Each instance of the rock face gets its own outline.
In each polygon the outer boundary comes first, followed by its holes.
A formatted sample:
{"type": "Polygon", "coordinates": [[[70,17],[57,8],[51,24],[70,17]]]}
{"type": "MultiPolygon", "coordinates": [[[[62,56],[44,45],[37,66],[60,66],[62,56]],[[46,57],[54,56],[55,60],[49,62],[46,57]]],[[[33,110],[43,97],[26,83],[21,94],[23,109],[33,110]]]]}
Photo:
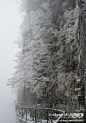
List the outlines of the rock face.
{"type": "Polygon", "coordinates": [[[74,112],[79,109],[80,106],[78,98],[79,91],[81,90],[81,86],[83,86],[82,78],[83,74],[81,70],[82,67],[81,62],[82,50],[81,33],[82,33],[81,29],[80,12],[81,10],[80,5],[81,5],[80,1],[76,0],[52,0],[39,0],[27,0],[26,2],[22,0],[22,6],[24,3],[24,10],[26,14],[24,18],[24,21],[21,27],[22,47],[21,52],[18,57],[19,62],[18,66],[18,70],[15,74],[15,77],[12,78],[12,84],[14,85],[18,85],[18,103],[22,102],[22,105],[29,106],[47,107],[54,108],[58,108],[66,111],[67,112],[74,112]]]}

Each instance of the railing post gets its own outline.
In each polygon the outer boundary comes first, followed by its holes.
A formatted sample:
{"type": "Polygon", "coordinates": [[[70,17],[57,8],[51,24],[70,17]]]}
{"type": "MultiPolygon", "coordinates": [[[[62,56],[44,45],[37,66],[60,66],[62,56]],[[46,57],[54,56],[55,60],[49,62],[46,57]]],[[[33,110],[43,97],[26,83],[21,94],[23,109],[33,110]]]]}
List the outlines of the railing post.
{"type": "Polygon", "coordinates": [[[23,109],[20,111],[22,111],[21,114],[22,116],[21,117],[23,118],[23,109]]]}
{"type": "Polygon", "coordinates": [[[48,116],[48,110],[47,113],[47,123],[48,123],[48,119],[49,121],[48,116]]]}
{"type": "Polygon", "coordinates": [[[35,110],[35,123],[36,123],[36,108],[35,110]]]}
{"type": "Polygon", "coordinates": [[[20,107],[19,109],[19,119],[20,117],[20,107]]]}
{"type": "Polygon", "coordinates": [[[26,122],[27,120],[27,108],[26,110],[26,122]]]}
{"type": "Polygon", "coordinates": [[[86,123],[86,109],[84,112],[84,123],[86,123]]]}

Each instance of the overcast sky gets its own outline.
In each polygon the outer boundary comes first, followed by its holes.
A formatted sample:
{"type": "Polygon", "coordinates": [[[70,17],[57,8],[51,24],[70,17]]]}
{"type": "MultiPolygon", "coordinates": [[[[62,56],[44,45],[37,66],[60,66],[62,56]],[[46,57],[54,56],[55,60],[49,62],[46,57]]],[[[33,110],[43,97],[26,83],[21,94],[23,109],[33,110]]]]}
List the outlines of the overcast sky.
{"type": "Polygon", "coordinates": [[[7,80],[12,77],[12,73],[14,73],[14,69],[13,69],[16,64],[16,63],[11,60],[17,59],[15,57],[15,54],[19,51],[18,46],[13,43],[17,38],[18,37],[19,27],[21,23],[21,18],[19,12],[18,14],[18,9],[17,9],[18,7],[15,1],[16,0],[0,0],[0,123],[16,123],[15,120],[14,111],[13,102],[15,99],[15,94],[11,94],[11,87],[7,87],[6,84],[7,80]]]}

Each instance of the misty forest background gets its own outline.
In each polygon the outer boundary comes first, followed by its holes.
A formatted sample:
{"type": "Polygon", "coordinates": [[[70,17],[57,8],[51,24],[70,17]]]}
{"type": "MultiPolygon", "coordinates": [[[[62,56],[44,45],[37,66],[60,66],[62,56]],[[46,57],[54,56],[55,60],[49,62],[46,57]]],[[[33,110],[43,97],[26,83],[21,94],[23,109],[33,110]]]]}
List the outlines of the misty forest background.
{"type": "Polygon", "coordinates": [[[20,5],[20,10],[24,17],[23,22],[20,28],[20,36],[17,41],[19,48],[20,46],[20,50],[21,51],[16,54],[17,60],[16,58],[17,65],[15,66],[16,72],[15,72],[13,77],[9,80],[8,84],[11,84],[14,89],[16,90],[17,94],[17,103],[23,105],[23,106],[36,107],[41,107],[58,108],[64,110],[68,112],[74,112],[75,110],[79,110],[78,91],[81,87],[81,78],[82,74],[81,69],[81,57],[82,53],[80,35],[80,20],[79,22],[80,14],[80,7],[78,3],[78,0],[22,0],[20,1],[22,2],[18,1],[20,5]]]}

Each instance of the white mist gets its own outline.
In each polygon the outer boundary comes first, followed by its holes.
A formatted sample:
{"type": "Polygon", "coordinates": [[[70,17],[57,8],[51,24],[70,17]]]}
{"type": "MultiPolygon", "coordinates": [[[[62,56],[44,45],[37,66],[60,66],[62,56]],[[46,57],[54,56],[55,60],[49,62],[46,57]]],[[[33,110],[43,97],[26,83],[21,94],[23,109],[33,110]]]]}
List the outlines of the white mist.
{"type": "Polygon", "coordinates": [[[12,93],[12,91],[11,87],[6,86],[8,79],[12,77],[12,73],[14,73],[14,69],[13,69],[16,64],[16,63],[11,60],[17,59],[14,57],[18,51],[18,46],[12,43],[17,39],[19,31],[19,27],[21,23],[21,18],[18,12],[18,7],[15,1],[16,0],[1,0],[0,3],[0,123],[16,123],[15,109],[14,104],[15,99],[16,101],[16,97],[15,93],[12,93]]]}

